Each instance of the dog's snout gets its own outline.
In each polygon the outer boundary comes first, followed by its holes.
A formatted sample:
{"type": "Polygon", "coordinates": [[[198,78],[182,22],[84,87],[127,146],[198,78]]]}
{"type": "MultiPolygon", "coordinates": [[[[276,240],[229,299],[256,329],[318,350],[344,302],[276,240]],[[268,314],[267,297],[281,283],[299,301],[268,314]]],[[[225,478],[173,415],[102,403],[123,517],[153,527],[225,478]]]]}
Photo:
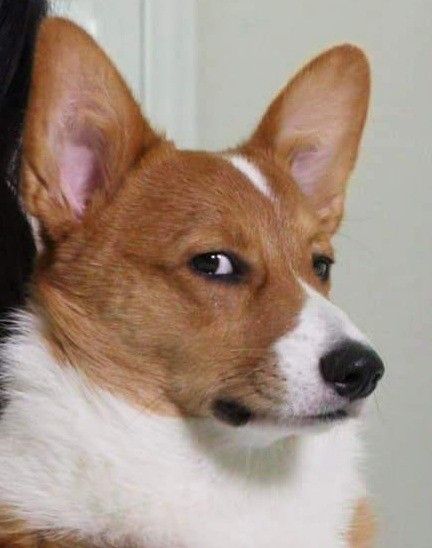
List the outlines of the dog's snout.
{"type": "Polygon", "coordinates": [[[335,390],[339,395],[347,398],[352,401],[358,399],[365,398],[372,393],[384,373],[384,366],[378,354],[371,348],[358,342],[350,341],[346,341],[321,358],[320,363],[321,373],[325,381],[333,386],[335,390]]]}

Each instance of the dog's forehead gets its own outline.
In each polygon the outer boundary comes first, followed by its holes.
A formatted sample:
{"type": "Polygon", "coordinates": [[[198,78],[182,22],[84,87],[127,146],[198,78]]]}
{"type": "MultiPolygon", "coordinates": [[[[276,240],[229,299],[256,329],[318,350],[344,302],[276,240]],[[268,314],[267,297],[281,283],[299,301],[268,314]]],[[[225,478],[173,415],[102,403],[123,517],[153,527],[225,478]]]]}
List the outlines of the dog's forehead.
{"type": "Polygon", "coordinates": [[[285,221],[297,215],[304,205],[304,200],[296,184],[270,161],[237,151],[218,153],[195,151],[179,151],[175,150],[153,157],[148,161],[145,157],[137,173],[144,192],[151,201],[173,206],[177,210],[186,211],[188,206],[195,211],[202,209],[246,215],[250,214],[258,221],[261,213],[266,212],[285,221]]]}

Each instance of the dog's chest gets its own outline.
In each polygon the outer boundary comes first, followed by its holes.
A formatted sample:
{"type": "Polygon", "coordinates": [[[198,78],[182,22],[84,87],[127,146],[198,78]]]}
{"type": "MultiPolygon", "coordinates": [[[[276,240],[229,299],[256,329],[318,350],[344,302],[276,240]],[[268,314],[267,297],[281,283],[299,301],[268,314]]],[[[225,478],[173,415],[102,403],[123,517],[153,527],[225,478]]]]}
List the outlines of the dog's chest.
{"type": "Polygon", "coordinates": [[[35,352],[30,366],[23,364],[10,383],[10,401],[0,422],[0,505],[16,508],[17,514],[36,528],[70,530],[105,544],[151,548],[178,548],[307,547],[334,548],[345,545],[341,537],[348,527],[353,505],[362,492],[354,471],[357,440],[352,424],[343,424],[324,434],[280,441],[271,447],[257,452],[222,450],[210,440],[196,435],[195,424],[180,420],[146,416],[110,395],[90,388],[75,372],[63,369],[35,352]]]}
{"type": "Polygon", "coordinates": [[[337,451],[343,448],[339,443],[344,436],[340,430],[339,438],[326,434],[296,443],[287,440],[274,447],[266,461],[250,456],[248,464],[244,463],[245,474],[239,474],[240,462],[231,469],[218,463],[204,463],[200,471],[186,467],[187,471],[178,468],[179,477],[171,476],[170,485],[177,485],[175,489],[168,488],[163,500],[169,501],[157,528],[163,532],[169,522],[174,525],[171,538],[160,538],[155,546],[203,547],[216,548],[258,547],[334,548],[345,546],[344,536],[347,532],[356,498],[361,495],[361,488],[355,477],[349,456],[345,453],[346,462],[342,462],[342,457],[337,458],[337,451]]]}

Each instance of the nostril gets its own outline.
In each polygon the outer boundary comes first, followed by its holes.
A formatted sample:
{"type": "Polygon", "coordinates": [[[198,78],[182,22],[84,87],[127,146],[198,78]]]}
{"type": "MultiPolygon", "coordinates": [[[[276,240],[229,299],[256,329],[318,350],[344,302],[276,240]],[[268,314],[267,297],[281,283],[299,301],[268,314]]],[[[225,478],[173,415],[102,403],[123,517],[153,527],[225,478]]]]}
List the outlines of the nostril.
{"type": "Polygon", "coordinates": [[[327,383],[332,385],[337,393],[352,400],[368,397],[367,396],[373,391],[384,372],[384,367],[382,361],[373,349],[360,343],[351,341],[347,341],[333,350],[322,358],[320,363],[321,371],[323,378],[327,383]]]}
{"type": "Polygon", "coordinates": [[[359,380],[359,376],[358,372],[352,372],[348,374],[347,374],[343,382],[347,384],[357,383],[359,380]]]}

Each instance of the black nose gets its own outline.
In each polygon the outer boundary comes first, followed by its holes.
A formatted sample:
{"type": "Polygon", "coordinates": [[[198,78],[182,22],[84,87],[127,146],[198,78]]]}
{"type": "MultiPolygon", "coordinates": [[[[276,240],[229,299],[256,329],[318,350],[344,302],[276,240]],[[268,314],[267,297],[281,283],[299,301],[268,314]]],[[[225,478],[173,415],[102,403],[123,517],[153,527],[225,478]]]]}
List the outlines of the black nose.
{"type": "Polygon", "coordinates": [[[354,400],[364,398],[371,394],[384,373],[384,366],[380,358],[376,352],[369,347],[360,343],[352,341],[347,341],[337,347],[321,359],[320,363],[321,373],[325,381],[333,386],[336,392],[342,396],[354,400]]]}

